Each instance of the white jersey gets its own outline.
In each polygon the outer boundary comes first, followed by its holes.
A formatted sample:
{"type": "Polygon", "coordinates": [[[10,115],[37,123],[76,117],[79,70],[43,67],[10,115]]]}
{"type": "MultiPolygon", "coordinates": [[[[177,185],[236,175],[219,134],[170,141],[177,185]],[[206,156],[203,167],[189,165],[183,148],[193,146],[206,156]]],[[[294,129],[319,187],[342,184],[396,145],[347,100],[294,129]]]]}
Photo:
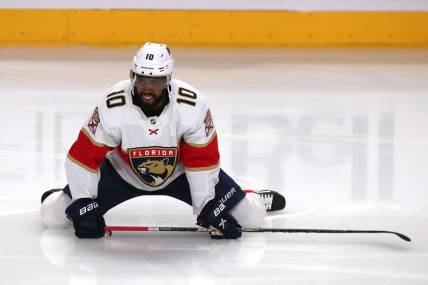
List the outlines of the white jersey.
{"type": "Polygon", "coordinates": [[[132,95],[132,88],[129,80],[121,81],[110,88],[102,102],[97,106],[80,131],[78,138],[69,151],[66,161],[66,173],[73,200],[90,197],[94,199],[97,195],[98,182],[100,177],[99,168],[106,156],[120,176],[127,182],[138,189],[149,191],[156,191],[162,189],[181,174],[185,173],[190,186],[194,213],[199,214],[205,204],[216,196],[214,188],[218,182],[219,168],[219,158],[217,137],[207,102],[195,88],[179,80],[172,79],[169,86],[169,102],[159,116],[147,117],[137,105],[133,104],[132,95]]]}

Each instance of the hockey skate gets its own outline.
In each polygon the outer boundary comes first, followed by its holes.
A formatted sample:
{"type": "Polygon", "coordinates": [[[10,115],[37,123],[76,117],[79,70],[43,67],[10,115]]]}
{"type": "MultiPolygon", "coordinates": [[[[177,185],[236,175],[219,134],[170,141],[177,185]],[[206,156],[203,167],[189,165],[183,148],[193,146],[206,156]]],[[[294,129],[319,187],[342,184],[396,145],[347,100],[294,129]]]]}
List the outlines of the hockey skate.
{"type": "Polygon", "coordinates": [[[267,212],[278,211],[284,209],[286,205],[286,201],[284,196],[277,192],[272,190],[261,190],[255,192],[264,199],[265,207],[267,212]]]}

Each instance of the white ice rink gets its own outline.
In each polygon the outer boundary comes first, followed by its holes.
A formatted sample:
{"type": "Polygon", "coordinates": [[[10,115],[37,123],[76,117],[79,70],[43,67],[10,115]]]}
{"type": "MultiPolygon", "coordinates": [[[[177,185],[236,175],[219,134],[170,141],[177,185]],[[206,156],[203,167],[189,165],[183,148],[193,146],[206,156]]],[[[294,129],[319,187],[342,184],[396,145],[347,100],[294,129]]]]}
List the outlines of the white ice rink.
{"type": "MultiPolygon", "coordinates": [[[[222,167],[238,180],[253,187],[277,189],[286,196],[288,205],[285,211],[268,217],[264,226],[295,228],[372,229],[399,231],[414,239],[409,243],[392,235],[378,234],[244,234],[240,241],[212,240],[204,233],[115,233],[112,237],[95,240],[77,240],[72,229],[46,229],[41,225],[39,211],[41,194],[46,190],[65,185],[64,159],[82,124],[110,85],[128,76],[130,60],[137,48],[103,49],[78,47],[65,49],[17,48],[0,48],[0,117],[2,128],[0,146],[0,284],[67,284],[71,285],[140,284],[188,284],[192,285],[253,284],[400,284],[428,284],[428,50],[265,50],[173,49],[176,66],[174,75],[198,88],[209,100],[219,136],[222,167]]],[[[171,198],[142,197],[125,203],[105,214],[108,225],[139,225],[192,226],[195,220],[190,207],[171,198]]]]}

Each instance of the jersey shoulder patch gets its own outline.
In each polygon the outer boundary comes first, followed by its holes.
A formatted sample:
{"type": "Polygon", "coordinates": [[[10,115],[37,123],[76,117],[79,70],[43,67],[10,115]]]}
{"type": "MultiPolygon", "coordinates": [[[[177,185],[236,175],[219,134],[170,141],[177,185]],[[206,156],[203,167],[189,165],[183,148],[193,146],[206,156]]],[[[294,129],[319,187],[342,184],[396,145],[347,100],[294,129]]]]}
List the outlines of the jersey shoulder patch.
{"type": "Polygon", "coordinates": [[[87,128],[90,130],[93,135],[95,135],[99,124],[100,122],[100,118],[98,109],[99,109],[97,105],[94,110],[87,124],[87,128]]]}

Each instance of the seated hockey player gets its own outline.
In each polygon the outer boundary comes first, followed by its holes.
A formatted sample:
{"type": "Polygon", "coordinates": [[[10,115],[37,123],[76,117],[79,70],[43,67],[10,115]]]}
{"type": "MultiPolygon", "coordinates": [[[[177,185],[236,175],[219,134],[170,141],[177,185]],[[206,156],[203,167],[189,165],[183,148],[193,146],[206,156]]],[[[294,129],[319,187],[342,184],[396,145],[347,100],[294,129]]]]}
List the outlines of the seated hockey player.
{"type": "Polygon", "coordinates": [[[237,239],[241,236],[240,227],[258,226],[262,224],[267,210],[282,210],[285,206],[285,198],[275,191],[266,190],[261,192],[243,191],[239,185],[221,169],[217,141],[217,135],[210,112],[208,103],[198,90],[186,83],[176,79],[171,79],[173,60],[167,45],[147,42],[138,52],[131,64],[130,79],[119,82],[110,88],[105,97],[96,107],[81,129],[77,139],[71,147],[67,156],[65,166],[68,185],[63,189],[55,189],[45,192],[42,196],[41,214],[43,223],[48,227],[67,226],[71,220],[78,238],[98,238],[103,236],[105,223],[103,216],[108,210],[129,199],[144,195],[166,195],[182,201],[192,206],[198,225],[211,229],[210,234],[213,238],[237,239]]]}

